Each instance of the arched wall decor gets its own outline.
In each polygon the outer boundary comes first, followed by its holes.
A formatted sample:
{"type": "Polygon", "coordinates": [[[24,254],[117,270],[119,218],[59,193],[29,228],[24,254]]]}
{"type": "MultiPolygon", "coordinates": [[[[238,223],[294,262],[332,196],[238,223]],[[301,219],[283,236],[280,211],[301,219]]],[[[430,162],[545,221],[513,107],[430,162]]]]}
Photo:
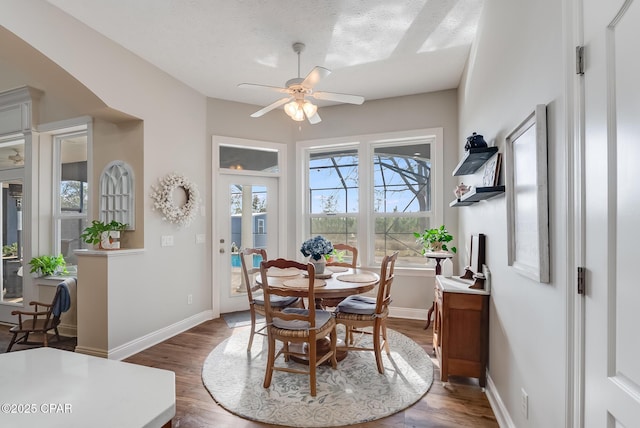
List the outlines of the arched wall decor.
{"type": "Polygon", "coordinates": [[[158,186],[152,186],[152,190],[151,197],[154,202],[154,210],[160,210],[163,216],[163,220],[182,226],[188,226],[194,220],[200,201],[199,192],[197,186],[184,176],[176,173],[172,173],[160,179],[158,186]],[[184,189],[186,196],[186,202],[181,206],[176,205],[173,196],[173,192],[179,188],[184,189]]]}
{"type": "Polygon", "coordinates": [[[115,160],[106,165],[100,177],[100,193],[99,212],[100,220],[107,223],[113,220],[127,224],[129,230],[135,230],[135,196],[134,175],[131,166],[120,160],[115,160]]]}

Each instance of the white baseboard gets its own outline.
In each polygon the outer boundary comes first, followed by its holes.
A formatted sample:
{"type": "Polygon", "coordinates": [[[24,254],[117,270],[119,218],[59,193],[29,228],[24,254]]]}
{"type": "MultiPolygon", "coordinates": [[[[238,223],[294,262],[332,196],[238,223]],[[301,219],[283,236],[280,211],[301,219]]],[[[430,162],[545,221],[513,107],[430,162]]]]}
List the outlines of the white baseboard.
{"type": "Polygon", "coordinates": [[[85,347],[76,347],[75,351],[81,353],[102,357],[115,360],[122,360],[142,351],[206,321],[213,319],[213,311],[207,310],[151,333],[109,350],[104,350],[85,347]]]}
{"type": "Polygon", "coordinates": [[[108,357],[108,352],[102,349],[80,346],[76,346],[75,351],[77,353],[79,353],[93,356],[97,357],[106,358],[108,357]]]}
{"type": "Polygon", "coordinates": [[[516,428],[516,426],[511,418],[509,413],[503,401],[500,396],[492,379],[487,370],[487,378],[486,395],[500,428],[516,428]]]}
{"type": "Polygon", "coordinates": [[[69,337],[77,337],[77,327],[76,325],[66,324],[61,323],[58,327],[59,332],[60,336],[69,337]]]}
{"type": "Polygon", "coordinates": [[[389,316],[395,318],[417,319],[427,321],[427,309],[403,308],[389,306],[389,316]]]}

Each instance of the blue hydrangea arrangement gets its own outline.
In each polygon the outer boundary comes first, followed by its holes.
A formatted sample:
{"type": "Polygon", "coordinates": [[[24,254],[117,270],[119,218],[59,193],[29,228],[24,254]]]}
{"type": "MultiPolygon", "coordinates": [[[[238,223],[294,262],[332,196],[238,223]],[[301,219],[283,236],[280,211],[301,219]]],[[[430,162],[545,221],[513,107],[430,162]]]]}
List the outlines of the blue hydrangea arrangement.
{"type": "Polygon", "coordinates": [[[303,255],[317,261],[321,259],[324,255],[331,254],[334,249],[332,243],[325,238],[319,235],[315,237],[304,242],[300,250],[303,255]]]}

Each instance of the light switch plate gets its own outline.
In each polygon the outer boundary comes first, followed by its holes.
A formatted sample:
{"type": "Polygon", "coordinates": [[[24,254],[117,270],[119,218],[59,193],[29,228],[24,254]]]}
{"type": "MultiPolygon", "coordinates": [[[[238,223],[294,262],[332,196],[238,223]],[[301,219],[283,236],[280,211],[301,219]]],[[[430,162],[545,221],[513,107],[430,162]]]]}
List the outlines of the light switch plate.
{"type": "Polygon", "coordinates": [[[162,247],[173,246],[174,244],[174,239],[173,235],[163,235],[161,238],[161,245],[162,247]]]}

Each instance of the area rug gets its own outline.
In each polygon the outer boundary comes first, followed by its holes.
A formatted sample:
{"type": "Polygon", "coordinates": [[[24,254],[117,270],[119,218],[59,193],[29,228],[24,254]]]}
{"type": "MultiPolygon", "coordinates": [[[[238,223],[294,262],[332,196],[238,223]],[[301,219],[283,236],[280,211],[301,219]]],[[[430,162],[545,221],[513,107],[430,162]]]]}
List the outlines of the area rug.
{"type": "MultiPolygon", "coordinates": [[[[247,326],[251,324],[250,311],[248,310],[241,311],[221,314],[224,320],[229,328],[233,328],[247,326]]],[[[264,318],[261,314],[256,314],[256,324],[264,323],[264,318]]]]}
{"type": "MultiPolygon", "coordinates": [[[[234,334],[214,348],[205,361],[202,373],[203,383],[218,404],[232,413],[247,419],[273,424],[303,428],[308,427],[327,427],[342,426],[365,422],[389,416],[414,404],[428,391],[433,381],[433,365],[427,353],[411,339],[393,330],[388,330],[388,338],[391,351],[390,358],[383,352],[385,374],[378,373],[373,352],[351,351],[344,360],[340,361],[335,371],[329,366],[319,366],[317,374],[317,395],[313,398],[309,392],[309,376],[275,371],[270,388],[263,388],[263,384],[267,355],[267,341],[262,335],[255,336],[250,354],[246,349],[249,333],[248,328],[234,329],[234,334]]],[[[286,363],[279,357],[279,365],[300,365],[292,361],[286,363]]],[[[371,344],[370,336],[365,336],[363,343],[371,344]]],[[[338,337],[345,337],[340,329],[338,337]]]]}

